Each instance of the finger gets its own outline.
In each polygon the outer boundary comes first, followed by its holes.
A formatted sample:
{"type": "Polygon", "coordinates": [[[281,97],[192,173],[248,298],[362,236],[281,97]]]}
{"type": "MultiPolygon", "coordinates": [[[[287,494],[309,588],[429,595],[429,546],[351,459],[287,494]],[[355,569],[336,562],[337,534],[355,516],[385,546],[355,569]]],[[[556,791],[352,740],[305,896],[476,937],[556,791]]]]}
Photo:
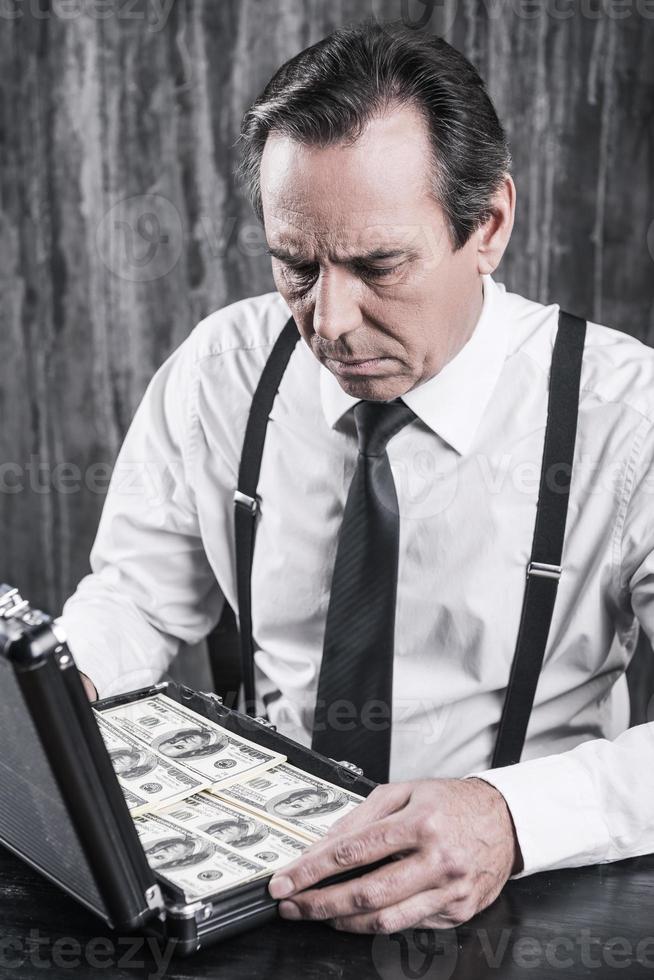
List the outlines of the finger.
{"type": "Polygon", "coordinates": [[[273,898],[281,899],[308,888],[327,877],[369,864],[387,857],[397,851],[409,849],[416,845],[415,828],[396,813],[361,829],[334,839],[325,838],[314,844],[300,858],[281,869],[270,879],[269,892],[273,898]]]}
{"type": "Polygon", "coordinates": [[[98,699],[98,694],[94,684],[86,675],[80,672],[79,674],[86,694],[89,701],[93,702],[98,699]]]}
{"type": "Polygon", "coordinates": [[[327,835],[329,837],[336,836],[356,829],[393,813],[405,806],[411,797],[411,785],[407,783],[391,783],[378,786],[366,799],[347,814],[342,817],[332,825],[327,835]]]}
{"type": "Polygon", "coordinates": [[[436,869],[430,866],[421,853],[348,881],[320,888],[312,888],[295,894],[291,903],[282,900],[279,907],[280,916],[288,918],[318,920],[355,915],[381,910],[429,889],[435,885],[436,869]]]}
{"type": "Polygon", "coordinates": [[[466,900],[448,904],[442,890],[434,889],[414,896],[380,910],[348,916],[336,917],[328,921],[336,930],[360,933],[393,933],[420,926],[425,928],[450,929],[467,921],[478,911],[466,900]]]}

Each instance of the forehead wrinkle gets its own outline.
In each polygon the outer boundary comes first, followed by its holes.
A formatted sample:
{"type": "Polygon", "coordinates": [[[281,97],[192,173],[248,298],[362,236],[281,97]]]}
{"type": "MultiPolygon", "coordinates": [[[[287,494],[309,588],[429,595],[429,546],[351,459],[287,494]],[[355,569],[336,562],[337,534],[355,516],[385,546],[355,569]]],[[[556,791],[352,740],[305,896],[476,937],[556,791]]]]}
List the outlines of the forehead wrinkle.
{"type": "MultiPolygon", "coordinates": [[[[400,258],[411,260],[415,259],[419,253],[414,249],[407,247],[383,245],[370,248],[362,251],[358,251],[353,254],[339,255],[332,251],[325,256],[334,264],[347,264],[348,262],[371,261],[400,258]]],[[[300,249],[291,250],[281,245],[277,246],[271,245],[268,250],[270,254],[282,261],[297,262],[306,262],[314,260],[313,256],[309,256],[300,249]]]]}
{"type": "Polygon", "coordinates": [[[348,209],[347,213],[339,214],[337,208],[330,208],[310,202],[304,204],[297,191],[284,202],[275,202],[267,217],[266,226],[269,250],[271,254],[276,250],[287,254],[274,256],[282,261],[309,262],[328,260],[334,264],[375,259],[374,252],[396,253],[392,257],[403,256],[411,260],[420,255],[420,249],[415,247],[415,222],[407,221],[407,217],[389,202],[387,207],[348,209]]]}
{"type": "Polygon", "coordinates": [[[306,260],[323,257],[334,263],[342,263],[365,259],[405,256],[409,258],[416,257],[419,253],[407,239],[394,240],[384,237],[372,236],[367,240],[358,234],[352,244],[342,240],[342,236],[336,232],[299,235],[292,231],[280,229],[271,235],[268,244],[270,254],[281,253],[276,256],[283,261],[287,258],[306,260]]]}
{"type": "Polygon", "coordinates": [[[338,216],[336,212],[338,204],[328,201],[317,207],[316,202],[310,202],[303,208],[299,205],[295,207],[278,204],[269,210],[268,220],[282,226],[279,234],[284,234],[283,225],[287,224],[303,233],[335,237],[346,233],[360,234],[371,228],[406,224],[406,210],[393,205],[357,208],[348,206],[346,214],[338,216]],[[314,230],[310,231],[307,225],[312,225],[314,230]]]}

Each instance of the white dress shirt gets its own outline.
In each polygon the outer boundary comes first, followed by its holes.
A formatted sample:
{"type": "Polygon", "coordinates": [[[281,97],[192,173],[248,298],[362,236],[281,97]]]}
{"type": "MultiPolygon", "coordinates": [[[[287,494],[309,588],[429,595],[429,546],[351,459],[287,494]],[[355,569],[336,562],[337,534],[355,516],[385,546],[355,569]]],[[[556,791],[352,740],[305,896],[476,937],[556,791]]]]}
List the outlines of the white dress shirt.
{"type": "MultiPolygon", "coordinates": [[[[623,333],[589,322],[582,376],[579,421],[561,579],[546,654],[520,765],[488,771],[515,646],[533,534],[546,415],[550,363],[559,307],[531,302],[484,275],[482,312],[470,340],[439,374],[403,396],[418,417],[387,445],[400,507],[400,546],[395,643],[391,781],[480,774],[504,794],[514,819],[527,874],[537,870],[607,861],[654,850],[654,724],[628,730],[628,700],[624,670],[634,649],[638,617],[651,639],[654,633],[654,351],[623,333]]],[[[102,697],[155,682],[183,642],[196,643],[215,626],[225,600],[236,609],[233,496],[250,402],[265,362],[290,312],[278,292],[237,302],[205,318],[155,374],[130,427],[114,471],[86,577],[64,607],[63,620],[78,667],[93,679],[102,697]]],[[[309,745],[331,578],[343,508],[358,456],[351,398],[300,340],[288,364],[269,422],[259,487],[260,504],[252,578],[257,692],[280,731],[309,745]]]]}

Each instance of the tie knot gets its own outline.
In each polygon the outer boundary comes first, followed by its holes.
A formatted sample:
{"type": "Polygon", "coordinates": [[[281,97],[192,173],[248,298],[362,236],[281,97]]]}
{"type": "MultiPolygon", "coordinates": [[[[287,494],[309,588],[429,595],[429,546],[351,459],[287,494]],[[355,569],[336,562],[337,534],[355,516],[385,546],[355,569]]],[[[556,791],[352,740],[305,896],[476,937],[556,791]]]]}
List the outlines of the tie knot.
{"type": "Polygon", "coordinates": [[[354,415],[357,431],[359,453],[366,456],[378,456],[383,454],[390,439],[415,418],[415,413],[406,405],[398,399],[390,402],[361,401],[354,406],[354,415]]]}

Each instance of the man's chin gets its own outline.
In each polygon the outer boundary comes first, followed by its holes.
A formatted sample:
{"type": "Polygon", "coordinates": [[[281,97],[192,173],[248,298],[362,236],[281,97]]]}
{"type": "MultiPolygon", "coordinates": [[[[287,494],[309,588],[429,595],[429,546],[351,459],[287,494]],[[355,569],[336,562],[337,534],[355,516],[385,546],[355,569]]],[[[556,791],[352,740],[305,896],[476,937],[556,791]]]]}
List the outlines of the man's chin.
{"type": "Polygon", "coordinates": [[[343,377],[335,375],[342,389],[349,395],[355,398],[373,401],[388,401],[403,396],[412,386],[409,378],[398,376],[343,377]]]}

